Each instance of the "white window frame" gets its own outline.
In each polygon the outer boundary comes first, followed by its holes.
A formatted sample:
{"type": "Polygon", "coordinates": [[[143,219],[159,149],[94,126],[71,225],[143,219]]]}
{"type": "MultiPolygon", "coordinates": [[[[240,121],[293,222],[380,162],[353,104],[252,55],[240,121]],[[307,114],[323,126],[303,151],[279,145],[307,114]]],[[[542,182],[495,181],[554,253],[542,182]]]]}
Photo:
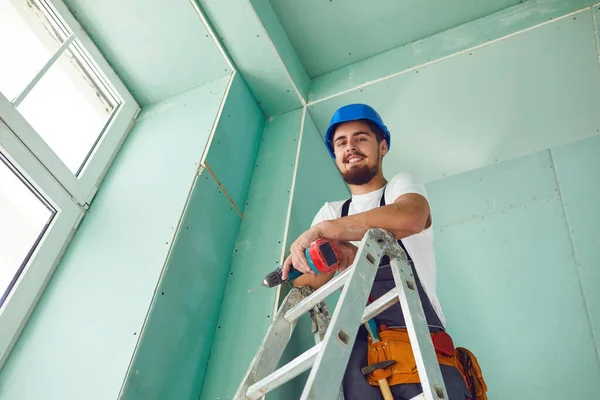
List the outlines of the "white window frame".
{"type": "MultiPolygon", "coordinates": [[[[85,205],[90,203],[108,167],[114,158],[140,108],[126,88],[106,61],[81,26],[75,19],[61,0],[37,0],[46,3],[54,8],[54,16],[59,19],[61,24],[69,28],[72,34],[66,39],[65,44],[77,40],[88,58],[93,62],[101,79],[120,103],[115,109],[99,140],[79,176],[75,176],[70,170],[18,111],[15,105],[0,93],[0,116],[8,126],[31,151],[38,157],[50,172],[65,188],[80,205],[85,205]]],[[[69,45],[62,44],[49,61],[32,80],[23,94],[31,90],[53,63],[69,45]]],[[[20,95],[16,97],[20,101],[24,96],[20,95]]]]}
{"type": "MultiPolygon", "coordinates": [[[[86,57],[92,62],[96,73],[118,102],[99,140],[78,177],[69,169],[18,111],[13,103],[0,93],[0,151],[25,183],[50,205],[56,212],[24,269],[0,309],[0,371],[3,366],[36,305],[94,196],[100,183],[111,164],[140,110],[138,105],[85,32],[61,0],[37,0],[50,5],[54,16],[70,30],[69,42],[77,40],[86,57]]],[[[26,88],[25,92],[30,91],[68,45],[63,45],[26,88]]],[[[23,93],[17,97],[16,105],[24,98],[23,93]]]]}
{"type": "Polygon", "coordinates": [[[8,127],[0,121],[0,151],[17,170],[22,176],[56,211],[54,216],[46,232],[33,253],[28,264],[21,274],[0,310],[0,369],[6,360],[9,351],[16,341],[18,335],[24,326],[41,292],[56,266],[80,219],[83,215],[84,209],[75,203],[71,197],[8,127]]]}

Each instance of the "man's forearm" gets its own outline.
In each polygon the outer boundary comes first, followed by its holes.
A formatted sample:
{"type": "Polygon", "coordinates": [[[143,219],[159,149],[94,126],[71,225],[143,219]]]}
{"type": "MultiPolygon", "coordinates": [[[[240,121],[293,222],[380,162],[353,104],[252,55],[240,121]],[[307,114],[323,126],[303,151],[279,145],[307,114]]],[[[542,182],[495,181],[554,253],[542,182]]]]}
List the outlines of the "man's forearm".
{"type": "Polygon", "coordinates": [[[372,228],[381,228],[391,232],[398,240],[420,232],[427,227],[429,220],[429,208],[425,199],[417,195],[419,198],[413,196],[392,204],[385,206],[376,208],[365,212],[333,220],[323,221],[315,227],[319,230],[320,236],[327,239],[343,241],[357,241],[361,240],[367,231],[372,228]]]}

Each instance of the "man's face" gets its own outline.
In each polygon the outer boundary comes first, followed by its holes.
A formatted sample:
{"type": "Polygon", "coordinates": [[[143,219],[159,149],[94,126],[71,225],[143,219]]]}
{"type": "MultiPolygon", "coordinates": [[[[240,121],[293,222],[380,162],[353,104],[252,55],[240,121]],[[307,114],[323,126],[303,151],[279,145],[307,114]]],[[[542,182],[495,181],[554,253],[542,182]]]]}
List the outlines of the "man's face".
{"type": "Polygon", "coordinates": [[[337,166],[346,182],[352,185],[362,185],[367,183],[376,176],[381,167],[381,157],[387,153],[387,142],[383,139],[379,144],[376,136],[365,122],[361,121],[351,121],[339,125],[334,134],[332,143],[334,151],[337,166]]]}

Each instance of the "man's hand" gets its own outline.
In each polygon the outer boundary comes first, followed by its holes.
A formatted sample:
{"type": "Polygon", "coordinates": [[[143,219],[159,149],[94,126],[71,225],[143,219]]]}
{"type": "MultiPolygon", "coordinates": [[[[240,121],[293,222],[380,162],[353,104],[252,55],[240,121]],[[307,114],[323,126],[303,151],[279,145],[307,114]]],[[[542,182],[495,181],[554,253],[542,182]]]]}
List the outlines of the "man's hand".
{"type": "Polygon", "coordinates": [[[342,241],[344,242],[339,242],[342,252],[342,259],[339,267],[337,271],[342,272],[353,264],[358,248],[350,242],[342,241]]]}
{"type": "Polygon", "coordinates": [[[314,271],[309,266],[305,254],[305,250],[310,247],[310,244],[320,238],[321,236],[318,223],[317,224],[302,234],[294,241],[290,247],[290,254],[286,259],[283,266],[282,278],[287,281],[289,269],[292,265],[297,270],[305,274],[311,274],[316,275],[314,271]]]}

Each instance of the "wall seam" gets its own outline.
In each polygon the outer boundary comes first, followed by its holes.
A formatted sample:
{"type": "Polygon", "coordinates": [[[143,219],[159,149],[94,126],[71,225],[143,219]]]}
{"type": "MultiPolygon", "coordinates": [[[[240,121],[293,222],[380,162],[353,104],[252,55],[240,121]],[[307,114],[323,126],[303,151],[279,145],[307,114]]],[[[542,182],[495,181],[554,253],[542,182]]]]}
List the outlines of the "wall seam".
{"type": "MultiPolygon", "coordinates": [[[[294,163],[294,169],[290,189],[290,193],[286,218],[285,223],[284,232],[282,240],[281,252],[279,261],[281,266],[283,266],[284,259],[289,231],[290,220],[292,212],[294,194],[298,168],[303,136],[305,119],[306,119],[307,107],[303,105],[302,110],[302,114],[300,126],[300,130],[297,143],[296,155],[294,163]]],[[[273,316],[277,311],[281,295],[281,284],[277,287],[273,309],[273,316]]]]}
{"type": "Polygon", "coordinates": [[[194,0],[189,0],[192,6],[201,20],[211,37],[214,43],[225,60],[229,67],[233,71],[237,71],[233,63],[226,50],[222,44],[218,39],[213,28],[209,22],[199,4],[194,0]]]}
{"type": "Polygon", "coordinates": [[[237,71],[234,71],[230,76],[228,83],[225,90],[216,115],[206,144],[203,150],[200,161],[200,167],[198,168],[197,175],[200,175],[201,170],[206,164],[206,160],[208,153],[210,147],[214,138],[216,130],[222,114],[226,102],[228,98],[231,87],[235,77],[237,75],[237,71]]]}
{"type": "Polygon", "coordinates": [[[457,52],[428,62],[417,65],[401,71],[396,72],[386,76],[375,79],[330,95],[325,97],[308,102],[307,105],[310,106],[349,93],[358,89],[362,89],[367,87],[399,76],[455,57],[502,41],[552,23],[562,20],[590,9],[590,6],[583,8],[553,19],[524,29],[490,41],[457,52]]]}
{"type": "Polygon", "coordinates": [[[508,207],[497,210],[483,214],[477,215],[463,219],[453,222],[448,223],[442,226],[436,227],[434,228],[439,230],[454,226],[460,224],[495,215],[516,209],[522,207],[527,207],[527,206],[555,199],[560,197],[560,195],[556,195],[533,200],[529,202],[515,205],[511,205],[508,207]]]}
{"type": "Polygon", "coordinates": [[[235,203],[229,194],[224,186],[220,181],[217,176],[214,172],[210,167],[208,163],[205,163],[205,167],[211,175],[223,193],[229,201],[236,212],[241,219],[244,215],[240,212],[235,203]]]}
{"type": "Polygon", "coordinates": [[[600,366],[600,352],[598,346],[597,336],[593,325],[589,306],[589,302],[585,292],[582,278],[582,274],[579,261],[571,232],[571,228],[566,210],[565,204],[554,160],[552,149],[548,149],[551,163],[554,174],[555,181],[567,229],[572,255],[575,262],[576,270],[579,284],[579,288],[582,298],[586,316],[589,327],[597,362],[600,366]]]}
{"type": "Polygon", "coordinates": [[[255,16],[258,22],[262,28],[268,41],[275,52],[280,63],[284,70],[287,77],[293,88],[301,103],[302,107],[306,106],[307,102],[302,95],[296,85],[291,75],[282,58],[265,27],[252,4],[251,0],[247,0],[247,1],[255,16]]]}
{"type": "Polygon", "coordinates": [[[600,10],[600,4],[600,3],[597,4],[591,7],[592,21],[592,22],[594,29],[594,34],[596,45],[599,63],[600,65],[600,22],[597,17],[596,14],[600,15],[600,11],[596,13],[595,9],[600,10]]]}

